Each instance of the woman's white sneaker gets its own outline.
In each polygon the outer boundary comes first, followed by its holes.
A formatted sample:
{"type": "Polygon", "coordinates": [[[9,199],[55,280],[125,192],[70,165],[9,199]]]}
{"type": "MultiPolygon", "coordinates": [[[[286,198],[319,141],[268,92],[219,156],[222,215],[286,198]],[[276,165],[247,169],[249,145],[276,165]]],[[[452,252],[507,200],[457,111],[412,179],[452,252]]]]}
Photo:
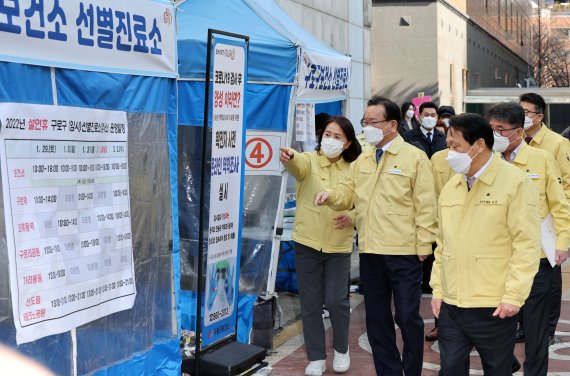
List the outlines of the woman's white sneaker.
{"type": "Polygon", "coordinates": [[[350,366],[350,362],[349,351],[348,351],[344,354],[340,353],[335,350],[334,350],[333,371],[341,373],[346,372],[349,370],[350,366]]]}
{"type": "Polygon", "coordinates": [[[308,365],[305,370],[305,375],[308,376],[322,376],[326,369],[326,360],[318,360],[316,361],[311,361],[308,365]]]}

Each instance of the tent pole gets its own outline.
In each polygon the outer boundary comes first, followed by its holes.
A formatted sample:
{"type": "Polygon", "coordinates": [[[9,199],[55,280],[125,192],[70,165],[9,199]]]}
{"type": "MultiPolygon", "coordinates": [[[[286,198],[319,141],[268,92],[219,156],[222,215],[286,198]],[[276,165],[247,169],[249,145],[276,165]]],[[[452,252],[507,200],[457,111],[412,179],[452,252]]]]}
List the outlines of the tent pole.
{"type": "Polygon", "coordinates": [[[201,325],[202,317],[201,313],[202,299],[202,290],[205,288],[202,285],[202,277],[204,273],[203,266],[203,254],[205,211],[205,204],[204,202],[206,185],[205,181],[208,173],[206,160],[207,148],[208,123],[209,109],[209,101],[210,91],[209,87],[210,81],[211,55],[211,48],[213,40],[213,33],[212,29],[208,29],[207,45],[205,94],[204,103],[204,121],[202,143],[202,176],[200,184],[200,205],[199,216],[200,220],[199,227],[198,256],[198,273],[196,306],[196,335],[194,376],[199,376],[199,363],[201,344],[201,325]]]}

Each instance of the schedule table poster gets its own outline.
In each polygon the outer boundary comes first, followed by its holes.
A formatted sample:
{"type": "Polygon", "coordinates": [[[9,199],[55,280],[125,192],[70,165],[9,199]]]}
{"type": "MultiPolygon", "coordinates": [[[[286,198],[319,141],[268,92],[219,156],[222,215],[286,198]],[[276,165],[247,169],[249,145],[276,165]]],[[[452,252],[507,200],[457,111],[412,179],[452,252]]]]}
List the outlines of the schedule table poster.
{"type": "Polygon", "coordinates": [[[0,103],[0,151],[7,247],[9,255],[11,296],[18,343],[24,343],[52,334],[61,333],[112,313],[131,308],[136,295],[133,260],[128,166],[127,123],[126,113],[120,112],[58,106],[0,103]]]}

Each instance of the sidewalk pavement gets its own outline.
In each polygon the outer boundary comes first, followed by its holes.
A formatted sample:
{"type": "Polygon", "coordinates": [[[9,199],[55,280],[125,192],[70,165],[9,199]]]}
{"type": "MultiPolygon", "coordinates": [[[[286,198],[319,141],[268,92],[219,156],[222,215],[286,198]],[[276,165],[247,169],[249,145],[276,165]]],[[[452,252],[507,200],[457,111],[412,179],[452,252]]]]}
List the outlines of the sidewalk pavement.
{"type": "MultiPolygon", "coordinates": [[[[276,347],[272,355],[266,359],[270,364],[272,376],[299,376],[304,375],[304,369],[308,363],[302,337],[302,327],[300,320],[287,327],[284,331],[290,338],[281,344],[276,341],[276,347]]],[[[351,294],[351,300],[352,312],[351,316],[349,342],[351,362],[351,368],[345,375],[375,375],[371,352],[366,333],[365,317],[363,297],[357,294],[351,294]]],[[[558,325],[556,335],[561,342],[549,347],[549,376],[570,376],[570,263],[567,262],[563,267],[563,297],[561,318],[558,325]]],[[[424,342],[424,359],[422,375],[428,376],[437,375],[439,368],[439,356],[437,342],[424,342]]],[[[434,321],[430,305],[431,296],[426,295],[422,297],[420,312],[425,321],[425,333],[432,329],[434,321]]],[[[332,370],[332,359],[333,355],[331,330],[329,319],[325,320],[327,348],[327,370],[325,375],[333,375],[337,374],[332,370]]],[[[471,355],[471,375],[483,375],[481,363],[475,350],[471,355]]],[[[524,360],[524,343],[516,344],[515,353],[522,364],[524,360]]],[[[398,345],[401,351],[402,343],[398,334],[398,345]]],[[[522,375],[522,371],[520,371],[514,375],[522,375]]]]}

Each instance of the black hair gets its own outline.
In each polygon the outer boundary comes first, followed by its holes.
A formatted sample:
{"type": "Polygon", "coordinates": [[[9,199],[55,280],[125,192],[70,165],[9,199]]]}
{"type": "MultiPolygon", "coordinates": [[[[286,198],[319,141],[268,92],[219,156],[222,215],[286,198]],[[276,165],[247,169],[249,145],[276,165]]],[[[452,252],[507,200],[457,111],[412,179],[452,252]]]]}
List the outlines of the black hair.
{"type": "Polygon", "coordinates": [[[361,154],[362,150],[360,143],[356,137],[355,131],[353,126],[349,119],[343,116],[332,116],[323,124],[322,132],[318,135],[317,139],[318,143],[315,149],[316,151],[320,151],[320,146],[323,136],[325,130],[328,125],[332,123],[335,123],[339,125],[346,136],[347,140],[351,142],[348,148],[341,153],[341,157],[346,161],[350,163],[357,159],[360,154],[361,154]]]}
{"type": "Polygon", "coordinates": [[[402,119],[405,115],[405,114],[408,110],[411,104],[412,107],[413,105],[414,111],[416,107],[412,102],[404,102],[401,107],[401,113],[402,119]]]}
{"type": "Polygon", "coordinates": [[[523,128],[525,119],[525,115],[524,110],[518,103],[514,102],[504,102],[495,105],[490,108],[487,112],[487,120],[495,119],[499,121],[503,121],[507,123],[513,127],[523,128]]]}
{"type": "Polygon", "coordinates": [[[472,146],[479,139],[483,139],[488,149],[491,151],[494,143],[493,131],[488,121],[481,115],[473,113],[464,113],[450,118],[449,123],[449,128],[462,134],[463,138],[472,146]]]}
{"type": "Polygon", "coordinates": [[[546,108],[546,104],[543,98],[543,97],[538,94],[534,93],[526,93],[521,95],[520,94],[519,101],[522,102],[528,102],[534,105],[538,113],[544,114],[546,108]]]}
{"type": "Polygon", "coordinates": [[[397,104],[389,99],[379,96],[374,96],[368,100],[367,105],[368,107],[373,106],[381,105],[384,107],[386,120],[395,120],[399,124],[401,120],[402,116],[399,108],[397,104]]]}
{"type": "Polygon", "coordinates": [[[328,114],[324,112],[320,112],[320,113],[315,115],[315,126],[316,134],[317,136],[323,133],[326,122],[330,119],[331,115],[328,114]]]}
{"type": "Polygon", "coordinates": [[[419,108],[419,113],[421,114],[423,110],[423,109],[428,108],[432,108],[436,110],[436,114],[438,110],[438,109],[437,105],[435,103],[431,102],[425,102],[421,104],[419,108]]]}

